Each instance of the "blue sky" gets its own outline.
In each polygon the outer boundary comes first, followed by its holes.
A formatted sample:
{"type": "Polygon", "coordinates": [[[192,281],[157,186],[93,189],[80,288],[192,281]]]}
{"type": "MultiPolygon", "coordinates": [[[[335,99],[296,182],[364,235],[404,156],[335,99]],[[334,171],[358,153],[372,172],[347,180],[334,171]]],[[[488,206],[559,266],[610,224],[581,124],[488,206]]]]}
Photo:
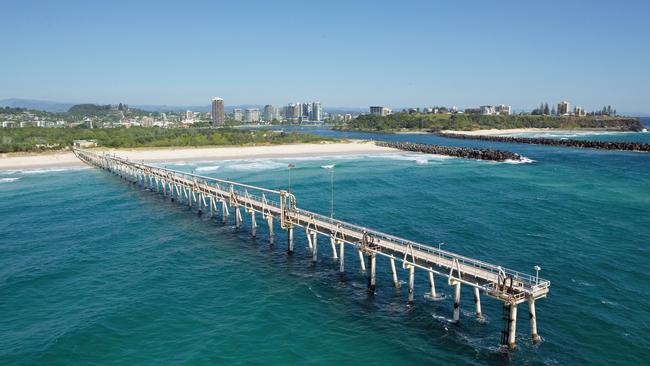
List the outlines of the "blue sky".
{"type": "Polygon", "coordinates": [[[319,100],[326,106],[363,107],[372,104],[400,106],[511,104],[515,109],[536,107],[542,100],[552,103],[565,99],[589,109],[612,103],[619,111],[650,112],[650,1],[408,1],[133,1],[58,1],[3,0],[0,8],[0,96],[74,102],[206,105],[213,96],[223,97],[227,104],[284,104],[291,101],[319,100]]]}

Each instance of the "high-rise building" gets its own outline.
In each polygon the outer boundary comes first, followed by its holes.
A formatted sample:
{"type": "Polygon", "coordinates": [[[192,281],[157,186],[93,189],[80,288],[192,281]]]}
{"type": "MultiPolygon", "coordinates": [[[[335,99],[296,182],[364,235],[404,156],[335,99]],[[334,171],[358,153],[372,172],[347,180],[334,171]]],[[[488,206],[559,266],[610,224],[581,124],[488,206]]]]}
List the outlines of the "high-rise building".
{"type": "Polygon", "coordinates": [[[371,106],[370,109],[370,114],[375,115],[382,116],[386,116],[392,114],[392,110],[389,108],[381,106],[371,106]]]}
{"type": "Polygon", "coordinates": [[[561,101],[563,102],[558,103],[557,108],[557,115],[567,115],[569,114],[570,106],[569,102],[565,101],[561,101]]]}
{"type": "Polygon", "coordinates": [[[300,103],[289,103],[285,108],[285,117],[287,121],[294,123],[300,122],[302,118],[302,104],[300,103]]]}
{"type": "Polygon", "coordinates": [[[236,108],[237,109],[233,109],[233,118],[235,121],[239,121],[241,122],[243,118],[242,109],[236,108]]]}
{"type": "Polygon", "coordinates": [[[574,110],[574,114],[577,116],[586,116],[586,112],[584,108],[577,106],[576,106],[574,110]]]}
{"type": "Polygon", "coordinates": [[[311,111],[310,120],[313,121],[321,121],[322,119],[322,108],[320,102],[313,102],[311,105],[311,111]]]}
{"type": "Polygon", "coordinates": [[[278,108],[274,106],[270,105],[266,105],[264,108],[263,113],[263,120],[269,122],[273,121],[275,119],[279,119],[278,110],[278,108]]]}
{"type": "Polygon", "coordinates": [[[244,122],[249,123],[254,122],[258,122],[260,118],[260,114],[258,109],[246,109],[244,112],[244,122]]]}
{"type": "Polygon", "coordinates": [[[310,103],[302,103],[302,112],[301,116],[303,119],[304,120],[308,120],[310,119],[312,106],[310,103]]]}
{"type": "Polygon", "coordinates": [[[225,119],[224,102],[225,101],[221,98],[216,97],[212,99],[212,123],[215,125],[223,125],[225,119]]]}

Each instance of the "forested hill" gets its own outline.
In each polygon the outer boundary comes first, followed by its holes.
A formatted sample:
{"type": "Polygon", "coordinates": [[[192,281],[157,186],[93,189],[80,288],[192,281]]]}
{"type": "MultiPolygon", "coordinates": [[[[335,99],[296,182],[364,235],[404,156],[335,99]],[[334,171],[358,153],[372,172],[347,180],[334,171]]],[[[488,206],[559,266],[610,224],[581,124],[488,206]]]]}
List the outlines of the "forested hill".
{"type": "Polygon", "coordinates": [[[525,128],[561,128],[566,129],[585,128],[633,131],[639,131],[643,128],[639,120],[635,118],[607,116],[586,116],[582,117],[570,116],[511,115],[513,116],[499,115],[458,114],[432,114],[400,112],[388,116],[362,115],[344,125],[337,126],[338,129],[373,131],[382,131],[419,130],[426,131],[459,130],[502,129],[525,128]]]}

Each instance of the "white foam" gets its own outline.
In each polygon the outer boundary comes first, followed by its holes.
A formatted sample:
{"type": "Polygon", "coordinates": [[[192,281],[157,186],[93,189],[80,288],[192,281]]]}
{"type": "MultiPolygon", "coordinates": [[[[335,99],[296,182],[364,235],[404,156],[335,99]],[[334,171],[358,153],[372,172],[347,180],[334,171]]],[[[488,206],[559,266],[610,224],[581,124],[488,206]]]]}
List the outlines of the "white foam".
{"type": "Polygon", "coordinates": [[[241,163],[230,165],[226,167],[230,169],[238,171],[257,171],[278,169],[283,168],[287,168],[288,164],[280,163],[275,161],[269,160],[257,160],[255,161],[249,161],[241,163]]]}
{"type": "Polygon", "coordinates": [[[21,178],[17,178],[17,177],[15,178],[0,178],[0,183],[8,183],[17,181],[21,178]]]}
{"type": "Polygon", "coordinates": [[[503,162],[505,163],[510,164],[531,164],[536,162],[537,161],[522,156],[520,160],[517,160],[507,159],[503,162]]]}
{"type": "Polygon", "coordinates": [[[203,167],[199,167],[195,169],[195,171],[200,172],[212,172],[217,170],[221,167],[219,166],[205,166],[203,167]]]}
{"type": "Polygon", "coordinates": [[[15,170],[4,171],[3,173],[8,174],[45,174],[49,173],[69,171],[76,170],[89,169],[89,166],[83,166],[79,167],[57,168],[39,168],[35,169],[15,170]]]}

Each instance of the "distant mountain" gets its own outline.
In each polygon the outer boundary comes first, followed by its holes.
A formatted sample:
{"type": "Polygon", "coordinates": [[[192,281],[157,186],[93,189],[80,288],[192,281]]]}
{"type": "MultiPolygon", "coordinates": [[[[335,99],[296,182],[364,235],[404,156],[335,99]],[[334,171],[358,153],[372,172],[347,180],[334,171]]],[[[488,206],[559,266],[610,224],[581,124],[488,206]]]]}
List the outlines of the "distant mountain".
{"type": "Polygon", "coordinates": [[[76,103],[71,103],[57,102],[37,100],[15,98],[6,99],[0,100],[0,107],[24,108],[52,112],[65,112],[76,103]]]}

